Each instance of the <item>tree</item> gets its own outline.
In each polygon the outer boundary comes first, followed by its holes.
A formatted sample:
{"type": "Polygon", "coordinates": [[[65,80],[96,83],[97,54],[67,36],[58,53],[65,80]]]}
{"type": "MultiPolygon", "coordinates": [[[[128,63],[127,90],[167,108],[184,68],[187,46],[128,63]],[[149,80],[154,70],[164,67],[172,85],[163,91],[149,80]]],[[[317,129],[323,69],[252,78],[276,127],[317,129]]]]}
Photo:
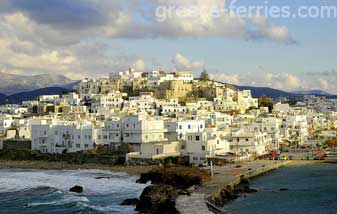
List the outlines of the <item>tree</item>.
{"type": "Polygon", "coordinates": [[[262,98],[261,96],[258,100],[259,107],[268,107],[269,112],[272,112],[274,103],[273,102],[271,98],[264,96],[262,98]]]}
{"type": "Polygon", "coordinates": [[[199,79],[202,81],[208,81],[210,79],[209,76],[208,72],[205,70],[203,70],[200,75],[199,79]]]}
{"type": "Polygon", "coordinates": [[[330,139],[325,141],[324,145],[329,148],[336,148],[337,146],[337,138],[333,138],[335,139],[330,139]]]}

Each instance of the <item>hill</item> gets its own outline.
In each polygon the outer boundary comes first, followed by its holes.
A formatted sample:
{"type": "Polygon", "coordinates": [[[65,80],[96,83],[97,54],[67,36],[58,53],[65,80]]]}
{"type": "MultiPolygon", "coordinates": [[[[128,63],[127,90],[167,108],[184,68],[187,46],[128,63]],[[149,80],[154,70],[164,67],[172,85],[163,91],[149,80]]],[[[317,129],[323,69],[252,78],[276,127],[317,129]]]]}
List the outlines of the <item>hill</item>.
{"type": "Polygon", "coordinates": [[[303,95],[299,94],[293,94],[295,93],[286,92],[281,90],[265,87],[261,87],[243,86],[235,86],[240,90],[251,90],[253,98],[254,97],[259,97],[266,96],[276,100],[282,97],[290,99],[299,99],[303,98],[303,95]]]}
{"type": "Polygon", "coordinates": [[[37,97],[43,95],[59,95],[61,94],[70,92],[70,90],[64,88],[58,87],[46,87],[48,88],[44,88],[36,90],[25,92],[14,94],[9,96],[5,96],[1,98],[1,95],[0,98],[0,105],[7,104],[20,104],[24,101],[33,100],[37,97]]]}
{"type": "Polygon", "coordinates": [[[2,72],[0,72],[0,93],[8,95],[17,94],[17,93],[30,91],[42,88],[51,87],[63,87],[67,88],[76,81],[74,81],[62,75],[46,74],[39,75],[29,76],[10,74],[2,72]]]}
{"type": "Polygon", "coordinates": [[[326,96],[331,96],[333,95],[329,93],[321,90],[302,90],[298,91],[294,91],[291,93],[306,95],[311,95],[326,96]]]}
{"type": "Polygon", "coordinates": [[[0,92],[0,100],[2,100],[7,96],[5,94],[1,94],[0,92]]]}

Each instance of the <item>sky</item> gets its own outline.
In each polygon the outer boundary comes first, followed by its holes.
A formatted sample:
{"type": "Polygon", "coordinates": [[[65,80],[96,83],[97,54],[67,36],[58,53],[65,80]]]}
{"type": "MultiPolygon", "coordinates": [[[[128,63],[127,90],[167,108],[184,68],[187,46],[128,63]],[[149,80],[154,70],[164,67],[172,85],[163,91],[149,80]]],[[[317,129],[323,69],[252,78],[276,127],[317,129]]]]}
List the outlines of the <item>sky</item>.
{"type": "Polygon", "coordinates": [[[0,71],[13,74],[30,75],[47,73],[52,74],[61,74],[75,80],[87,77],[105,77],[108,73],[122,71],[132,67],[140,71],[163,70],[170,71],[189,70],[198,75],[204,68],[217,80],[239,85],[266,86],[288,91],[318,89],[337,94],[337,41],[337,12],[329,14],[321,8],[337,9],[337,0],[271,0],[267,1],[235,0],[80,0],[0,0],[0,71]],[[281,9],[289,8],[289,16],[271,13],[272,7],[281,9]],[[255,6],[264,6],[259,12],[253,8],[251,14],[241,12],[255,6]],[[299,8],[303,14],[299,18],[299,8]]]}

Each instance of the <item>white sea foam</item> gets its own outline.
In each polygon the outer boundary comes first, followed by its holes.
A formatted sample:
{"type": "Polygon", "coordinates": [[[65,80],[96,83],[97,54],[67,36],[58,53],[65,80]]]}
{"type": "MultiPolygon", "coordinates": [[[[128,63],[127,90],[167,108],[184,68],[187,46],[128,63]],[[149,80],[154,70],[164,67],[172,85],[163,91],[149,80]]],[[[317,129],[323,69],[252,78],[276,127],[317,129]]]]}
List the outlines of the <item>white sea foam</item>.
{"type": "Polygon", "coordinates": [[[89,203],[89,199],[88,198],[83,196],[65,195],[63,199],[53,201],[45,202],[34,202],[27,205],[30,207],[34,206],[49,205],[61,205],[70,203],[79,202],[85,203],[89,203]]]}
{"type": "MultiPolygon", "coordinates": [[[[31,209],[41,209],[41,206],[53,210],[53,206],[57,209],[65,204],[72,204],[69,209],[88,209],[96,210],[103,213],[134,213],[134,207],[128,206],[121,206],[119,205],[124,199],[138,197],[146,185],[136,183],[137,177],[131,176],[125,173],[114,173],[109,171],[95,170],[38,170],[16,169],[0,169],[0,193],[11,192],[24,192],[19,200],[28,200],[27,206],[31,209]],[[84,192],[80,194],[69,192],[69,189],[77,184],[84,188],[84,192]],[[46,187],[51,187],[50,191],[46,187]]],[[[8,200],[16,201],[16,199],[5,198],[6,203],[12,203],[8,200]]]]}
{"type": "Polygon", "coordinates": [[[56,170],[0,170],[0,192],[11,192],[43,186],[53,187],[59,190],[66,192],[74,185],[78,185],[83,186],[86,195],[105,194],[111,194],[140,193],[145,186],[145,185],[135,183],[137,178],[128,176],[126,173],[113,173],[108,171],[96,170],[64,170],[60,171],[56,170]],[[95,179],[98,177],[107,177],[109,178],[95,179]]]}

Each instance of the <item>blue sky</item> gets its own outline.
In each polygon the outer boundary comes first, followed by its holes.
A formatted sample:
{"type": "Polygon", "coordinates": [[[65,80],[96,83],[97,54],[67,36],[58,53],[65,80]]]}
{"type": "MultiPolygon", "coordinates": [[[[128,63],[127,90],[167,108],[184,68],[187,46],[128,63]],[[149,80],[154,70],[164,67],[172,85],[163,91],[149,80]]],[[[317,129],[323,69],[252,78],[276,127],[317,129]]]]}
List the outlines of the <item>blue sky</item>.
{"type": "MultiPolygon", "coordinates": [[[[258,13],[248,17],[235,14],[231,16],[212,17],[209,9],[227,7],[233,1],[213,0],[132,0],[128,1],[118,0],[33,0],[2,0],[0,4],[0,71],[10,73],[29,75],[44,73],[55,73],[62,74],[74,79],[105,76],[110,72],[115,72],[134,67],[138,70],[162,69],[167,71],[180,70],[191,70],[198,74],[202,69],[206,69],[216,78],[233,84],[275,87],[287,91],[303,89],[320,89],[337,94],[337,67],[335,57],[337,53],[337,17],[323,18],[277,18],[258,13]],[[157,8],[166,9],[172,5],[175,13],[163,21],[158,21],[157,8]],[[175,14],[177,8],[193,8],[197,8],[197,16],[183,17],[175,14]]],[[[337,8],[337,1],[300,0],[294,1],[287,0],[261,1],[236,0],[235,7],[268,6],[290,7],[292,13],[296,14],[299,7],[315,6],[320,9],[323,5],[337,8]]]]}

